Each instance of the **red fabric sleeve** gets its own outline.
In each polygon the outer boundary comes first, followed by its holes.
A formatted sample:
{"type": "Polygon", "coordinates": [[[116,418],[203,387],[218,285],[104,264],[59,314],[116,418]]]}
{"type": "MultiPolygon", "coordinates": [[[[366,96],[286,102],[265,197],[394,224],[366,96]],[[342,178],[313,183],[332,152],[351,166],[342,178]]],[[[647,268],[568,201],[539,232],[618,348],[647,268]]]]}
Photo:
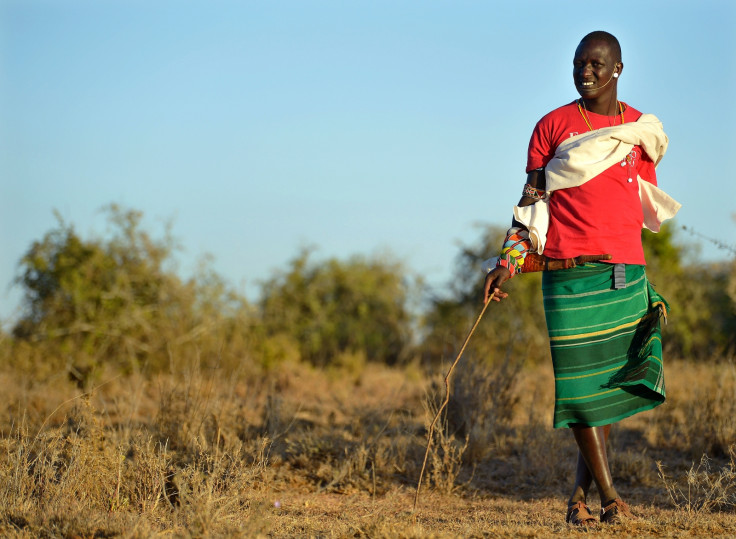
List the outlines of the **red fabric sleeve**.
{"type": "Polygon", "coordinates": [[[545,166],[552,159],[556,148],[549,139],[549,130],[545,129],[541,119],[536,125],[534,129],[529,143],[527,164],[526,169],[526,173],[545,166]]]}

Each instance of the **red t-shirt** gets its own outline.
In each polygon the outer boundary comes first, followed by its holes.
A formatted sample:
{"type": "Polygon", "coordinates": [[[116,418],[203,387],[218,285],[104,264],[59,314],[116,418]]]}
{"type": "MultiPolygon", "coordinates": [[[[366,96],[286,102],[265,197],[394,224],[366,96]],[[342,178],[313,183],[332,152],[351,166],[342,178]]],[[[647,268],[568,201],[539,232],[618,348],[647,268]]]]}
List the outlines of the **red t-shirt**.
{"type": "MultiPolygon", "coordinates": [[[[585,254],[609,254],[613,256],[611,263],[645,264],[641,238],[643,215],[638,190],[637,174],[656,186],[656,176],[654,164],[640,146],[635,146],[625,160],[615,164],[581,186],[554,191],[549,200],[550,220],[544,254],[553,258],[567,258],[585,254]]],[[[563,141],[575,135],[588,132],[588,127],[577,106],[576,101],[548,113],[537,124],[530,139],[526,172],[545,166],[553,157],[556,149],[563,141]]],[[[621,115],[608,116],[587,112],[592,128],[597,129],[621,123],[621,115]]],[[[642,114],[632,107],[624,105],[624,122],[635,122],[642,114]]]]}

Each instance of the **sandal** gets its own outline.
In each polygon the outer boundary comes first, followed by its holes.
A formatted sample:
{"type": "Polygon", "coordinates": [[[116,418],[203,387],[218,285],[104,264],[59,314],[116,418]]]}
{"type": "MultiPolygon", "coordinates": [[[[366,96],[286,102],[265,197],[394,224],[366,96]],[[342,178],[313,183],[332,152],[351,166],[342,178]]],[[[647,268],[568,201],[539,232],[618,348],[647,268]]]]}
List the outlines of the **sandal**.
{"type": "Polygon", "coordinates": [[[627,504],[617,497],[615,500],[605,507],[601,509],[600,522],[607,524],[618,524],[625,520],[632,520],[636,518],[631,512],[627,504]]]}
{"type": "Polygon", "coordinates": [[[583,501],[579,501],[568,506],[566,518],[566,522],[575,526],[580,526],[585,527],[596,526],[598,521],[592,514],[589,507],[583,501]]]}

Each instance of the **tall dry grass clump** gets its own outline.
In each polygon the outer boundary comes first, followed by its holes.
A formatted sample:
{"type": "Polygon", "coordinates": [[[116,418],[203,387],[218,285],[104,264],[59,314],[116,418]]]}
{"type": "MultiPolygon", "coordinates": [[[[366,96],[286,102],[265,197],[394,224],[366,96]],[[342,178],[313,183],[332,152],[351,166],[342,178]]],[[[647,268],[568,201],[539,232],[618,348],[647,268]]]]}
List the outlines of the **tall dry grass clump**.
{"type": "Polygon", "coordinates": [[[659,474],[661,478],[673,504],[678,508],[688,513],[703,513],[724,510],[732,510],[736,505],[736,443],[729,448],[729,459],[725,464],[719,465],[706,455],[702,456],[699,462],[692,465],[685,475],[684,485],[668,477],[661,462],[657,463],[659,474]]]}
{"type": "MultiPolygon", "coordinates": [[[[166,529],[194,535],[210,533],[243,533],[261,529],[257,508],[269,486],[272,473],[269,461],[271,442],[259,424],[250,425],[239,409],[249,399],[232,399],[240,384],[198,373],[182,377],[161,376],[150,380],[138,380],[143,386],[138,396],[143,403],[119,398],[128,389],[120,377],[81,396],[72,381],[48,393],[44,421],[21,416],[1,425],[3,435],[0,462],[0,504],[4,525],[34,535],[51,530],[53,534],[90,536],[101,533],[118,534],[126,530],[144,536],[166,529]],[[74,393],[53,410],[53,402],[74,393]]],[[[45,387],[24,388],[3,387],[10,401],[36,401],[45,387]]]]}

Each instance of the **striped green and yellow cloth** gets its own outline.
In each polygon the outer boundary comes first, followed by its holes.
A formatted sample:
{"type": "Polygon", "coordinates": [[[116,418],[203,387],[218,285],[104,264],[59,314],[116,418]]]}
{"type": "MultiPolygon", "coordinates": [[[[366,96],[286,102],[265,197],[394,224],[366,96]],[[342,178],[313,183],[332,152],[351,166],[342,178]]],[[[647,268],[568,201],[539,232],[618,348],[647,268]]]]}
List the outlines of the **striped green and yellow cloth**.
{"type": "Polygon", "coordinates": [[[576,425],[598,426],[609,424],[661,404],[665,399],[660,328],[660,313],[667,314],[667,302],[654,291],[647,279],[644,266],[626,265],[626,288],[613,288],[613,264],[593,263],[562,271],[545,272],[543,276],[544,304],[555,376],[555,399],[554,428],[576,425]]]}

